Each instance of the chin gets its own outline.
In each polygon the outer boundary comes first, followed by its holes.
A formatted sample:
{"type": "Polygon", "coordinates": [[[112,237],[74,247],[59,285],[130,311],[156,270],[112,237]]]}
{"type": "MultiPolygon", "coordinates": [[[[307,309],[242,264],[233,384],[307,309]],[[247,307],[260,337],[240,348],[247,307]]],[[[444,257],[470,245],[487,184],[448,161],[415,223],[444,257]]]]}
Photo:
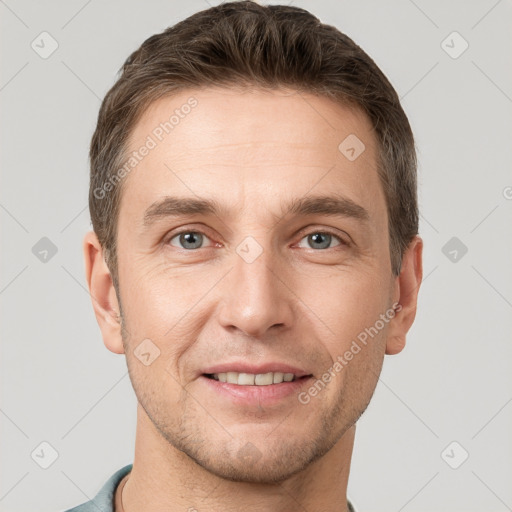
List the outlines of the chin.
{"type": "Polygon", "coordinates": [[[261,457],[256,463],[246,463],[235,458],[234,460],[221,462],[218,460],[205,462],[197,461],[201,466],[209,472],[221,478],[235,482],[257,484],[276,485],[285,481],[294,475],[302,471],[308,466],[310,461],[296,460],[271,457],[261,457]]]}
{"type": "Polygon", "coordinates": [[[196,443],[194,448],[186,442],[176,447],[191,458],[194,462],[210,473],[218,477],[235,482],[272,485],[281,483],[307,468],[315,461],[323,456],[329,449],[331,444],[326,440],[314,440],[310,438],[300,440],[288,437],[275,438],[270,441],[266,438],[255,440],[254,443],[246,441],[245,435],[243,438],[233,439],[223,445],[219,440],[213,440],[201,443],[201,448],[196,443]]]}

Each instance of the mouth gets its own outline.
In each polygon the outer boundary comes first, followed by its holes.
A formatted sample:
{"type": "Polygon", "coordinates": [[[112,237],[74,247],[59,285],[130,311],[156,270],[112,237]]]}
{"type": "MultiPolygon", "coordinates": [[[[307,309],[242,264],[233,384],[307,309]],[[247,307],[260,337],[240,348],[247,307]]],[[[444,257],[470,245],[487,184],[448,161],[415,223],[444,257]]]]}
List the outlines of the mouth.
{"type": "Polygon", "coordinates": [[[200,382],[212,403],[239,407],[259,410],[263,407],[282,412],[285,404],[290,407],[299,403],[292,399],[297,394],[313,380],[313,375],[303,368],[280,361],[268,361],[264,363],[256,364],[241,360],[237,361],[228,361],[203,368],[199,374],[200,382]]]}
{"type": "Polygon", "coordinates": [[[275,384],[280,384],[289,382],[293,382],[310,378],[313,375],[297,375],[293,373],[275,372],[257,373],[259,374],[236,372],[222,372],[218,373],[208,373],[202,374],[207,378],[224,383],[232,384],[240,386],[267,386],[275,384]]]}
{"type": "Polygon", "coordinates": [[[203,374],[206,378],[230,384],[235,384],[239,386],[269,386],[272,384],[281,384],[284,382],[294,382],[301,379],[306,379],[312,376],[309,375],[298,376],[292,373],[275,372],[259,373],[224,372],[220,373],[205,373],[203,374]]]}
{"type": "Polygon", "coordinates": [[[257,409],[261,412],[261,407],[272,409],[282,415],[284,405],[297,407],[298,401],[294,398],[312,379],[313,375],[299,375],[291,373],[277,372],[255,373],[229,372],[221,372],[217,373],[203,373],[200,380],[206,386],[205,391],[208,395],[208,401],[212,404],[219,402],[224,407],[226,403],[239,408],[257,409]]]}

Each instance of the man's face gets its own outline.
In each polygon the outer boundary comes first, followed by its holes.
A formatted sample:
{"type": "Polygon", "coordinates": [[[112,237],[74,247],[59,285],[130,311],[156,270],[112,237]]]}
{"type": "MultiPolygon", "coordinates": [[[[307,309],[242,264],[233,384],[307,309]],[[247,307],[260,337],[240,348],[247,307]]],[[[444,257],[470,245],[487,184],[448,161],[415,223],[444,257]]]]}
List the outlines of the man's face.
{"type": "MultiPolygon", "coordinates": [[[[270,92],[206,89],[185,91],[153,103],[133,129],[129,150],[137,150],[151,138],[156,143],[125,179],[118,224],[118,254],[120,294],[125,330],[124,344],[130,376],[140,405],[165,440],[211,472],[225,478],[255,482],[280,481],[298,472],[329,451],[365,410],[373,393],[384,357],[388,322],[384,324],[348,362],[344,356],[365,329],[370,329],[392,306],[396,290],[391,271],[386,203],[377,172],[377,146],[369,121],[362,113],[340,106],[327,99],[289,91],[270,92]],[[230,372],[269,373],[273,369],[303,375],[301,379],[266,386],[225,384],[205,374],[230,372]],[[215,201],[218,212],[180,210],[175,203],[161,206],[166,198],[215,201]],[[341,358],[345,361],[341,370],[331,372],[331,381],[308,392],[341,358]],[[160,128],[178,108],[179,121],[166,133],[160,128]],[[321,201],[299,209],[302,202],[328,196],[346,203],[321,201]],[[198,101],[194,108],[179,109],[192,97],[198,101]],[[336,212],[325,212],[325,205],[336,206],[336,212]]],[[[279,379],[278,372],[260,379],[279,379]]]]}

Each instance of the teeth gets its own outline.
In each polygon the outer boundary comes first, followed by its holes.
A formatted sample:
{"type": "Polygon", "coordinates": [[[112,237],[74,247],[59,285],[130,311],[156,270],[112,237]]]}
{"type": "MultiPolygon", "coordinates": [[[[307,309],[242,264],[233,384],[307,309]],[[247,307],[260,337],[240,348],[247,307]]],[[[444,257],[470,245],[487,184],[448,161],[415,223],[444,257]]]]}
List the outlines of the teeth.
{"type": "Polygon", "coordinates": [[[233,384],[238,384],[238,376],[239,374],[235,372],[227,372],[227,382],[233,384]]]}
{"type": "Polygon", "coordinates": [[[283,382],[284,378],[284,373],[280,372],[277,372],[273,373],[273,383],[275,384],[283,382]]]}
{"type": "Polygon", "coordinates": [[[283,382],[290,382],[296,379],[293,373],[271,372],[263,374],[255,374],[232,372],[227,372],[225,373],[212,374],[214,379],[223,382],[240,385],[257,385],[261,386],[273,384],[278,384],[283,382]]]}
{"type": "Polygon", "coordinates": [[[257,374],[254,379],[255,386],[256,385],[266,385],[273,384],[273,374],[274,373],[271,372],[264,374],[257,374]]]}
{"type": "Polygon", "coordinates": [[[254,385],[255,383],[255,378],[256,376],[254,374],[240,373],[238,375],[238,382],[236,382],[240,385],[254,385]]]}

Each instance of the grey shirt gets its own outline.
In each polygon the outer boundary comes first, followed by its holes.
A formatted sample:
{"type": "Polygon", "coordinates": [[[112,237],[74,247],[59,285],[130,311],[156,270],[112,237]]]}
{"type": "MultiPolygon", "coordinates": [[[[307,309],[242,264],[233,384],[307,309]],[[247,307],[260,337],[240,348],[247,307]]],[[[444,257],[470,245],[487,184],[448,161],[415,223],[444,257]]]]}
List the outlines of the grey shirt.
{"type": "MultiPolygon", "coordinates": [[[[114,512],[114,500],[116,488],[124,476],[131,471],[133,464],[129,464],[115,472],[107,481],[93,499],[64,512],[114,512]]],[[[349,500],[347,500],[348,508],[350,512],[356,512],[349,500]]]]}

